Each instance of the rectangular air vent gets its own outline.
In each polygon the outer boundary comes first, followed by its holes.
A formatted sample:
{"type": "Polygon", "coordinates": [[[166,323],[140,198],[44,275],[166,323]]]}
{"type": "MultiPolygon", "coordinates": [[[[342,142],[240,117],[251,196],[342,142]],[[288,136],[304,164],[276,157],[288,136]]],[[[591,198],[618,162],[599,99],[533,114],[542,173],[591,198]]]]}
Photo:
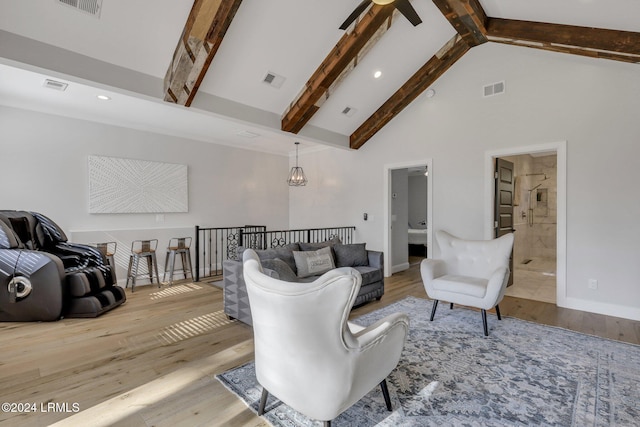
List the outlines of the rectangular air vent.
{"type": "Polygon", "coordinates": [[[245,130],[241,130],[236,133],[239,137],[240,136],[247,138],[254,138],[260,136],[258,133],[256,133],[249,131],[245,130]]]}
{"type": "Polygon", "coordinates": [[[502,82],[498,82],[493,84],[487,85],[483,87],[483,96],[486,97],[500,94],[504,93],[505,89],[505,83],[503,80],[502,82]]]}
{"type": "Polygon", "coordinates": [[[93,16],[99,18],[102,6],[102,0],[57,0],[58,3],[67,6],[71,7],[77,10],[93,16]]]}
{"type": "Polygon", "coordinates": [[[69,84],[49,79],[45,79],[44,83],[43,84],[44,87],[52,89],[61,91],[65,91],[69,84]]]}
{"type": "Polygon", "coordinates": [[[286,79],[286,78],[270,71],[268,71],[264,77],[263,79],[263,83],[267,84],[275,88],[281,88],[281,87],[286,79]]]}
{"type": "Polygon", "coordinates": [[[344,115],[348,117],[352,117],[356,112],[357,111],[355,108],[348,106],[347,106],[340,112],[344,115]]]}

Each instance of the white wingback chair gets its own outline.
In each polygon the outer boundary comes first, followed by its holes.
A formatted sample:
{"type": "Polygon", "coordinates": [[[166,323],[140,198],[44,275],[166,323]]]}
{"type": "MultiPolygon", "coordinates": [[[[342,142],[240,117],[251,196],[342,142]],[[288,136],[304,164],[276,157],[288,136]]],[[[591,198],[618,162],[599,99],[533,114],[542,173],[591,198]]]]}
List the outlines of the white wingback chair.
{"type": "Polygon", "coordinates": [[[497,319],[501,320],[498,304],[503,299],[510,272],[509,267],[509,260],[513,245],[513,234],[509,233],[493,240],[464,240],[456,237],[440,229],[435,235],[441,251],[441,259],[424,259],[421,264],[421,273],[423,282],[427,295],[434,300],[430,320],[433,321],[439,299],[450,302],[453,309],[453,303],[481,309],[485,337],[488,333],[486,310],[496,307],[497,319]]]}
{"type": "Polygon", "coordinates": [[[324,421],[325,426],[330,426],[330,421],[356,402],[379,384],[382,388],[387,409],[392,410],[385,379],[397,365],[408,332],[408,316],[401,313],[391,315],[365,328],[348,322],[348,317],[361,284],[361,276],[356,270],[348,267],[331,270],[313,282],[305,283],[291,283],[275,279],[263,273],[259,258],[253,250],[246,250],[243,255],[243,271],[250,303],[254,329],[256,377],[263,390],[258,414],[262,416],[269,392],[292,408],[312,419],[324,421]]]}

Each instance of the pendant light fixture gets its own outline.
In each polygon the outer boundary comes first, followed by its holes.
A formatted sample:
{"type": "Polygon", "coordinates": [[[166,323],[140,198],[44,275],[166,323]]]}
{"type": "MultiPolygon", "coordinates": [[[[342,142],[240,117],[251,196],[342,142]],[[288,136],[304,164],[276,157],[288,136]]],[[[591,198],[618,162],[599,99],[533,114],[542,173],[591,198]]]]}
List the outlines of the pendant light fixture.
{"type": "Polygon", "coordinates": [[[299,142],[295,142],[296,150],[296,160],[295,167],[292,167],[289,176],[287,180],[289,186],[305,186],[308,181],[306,177],[302,168],[298,166],[298,148],[299,142]]]}

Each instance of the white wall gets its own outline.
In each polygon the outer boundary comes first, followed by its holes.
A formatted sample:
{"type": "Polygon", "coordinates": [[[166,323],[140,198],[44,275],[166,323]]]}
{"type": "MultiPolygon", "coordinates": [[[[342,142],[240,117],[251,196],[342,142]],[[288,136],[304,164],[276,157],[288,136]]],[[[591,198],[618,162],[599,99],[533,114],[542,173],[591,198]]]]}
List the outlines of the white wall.
{"type": "Polygon", "coordinates": [[[417,176],[409,176],[408,188],[409,194],[408,200],[409,204],[408,208],[409,212],[408,218],[409,222],[413,228],[426,228],[426,225],[422,225],[421,222],[426,222],[427,218],[427,178],[423,175],[419,175],[417,176]]]}
{"type": "Polygon", "coordinates": [[[300,161],[313,179],[309,189],[291,193],[291,218],[297,227],[318,223],[352,223],[358,227],[359,239],[372,248],[383,249],[383,166],[419,158],[433,158],[430,175],[433,185],[433,230],[444,229],[464,237],[482,239],[489,219],[485,214],[485,153],[491,151],[567,140],[567,298],[573,308],[640,320],[640,244],[640,227],[637,222],[640,212],[637,184],[640,180],[640,169],[637,165],[640,154],[640,120],[640,75],[638,65],[593,59],[490,43],[472,49],[433,85],[438,94],[433,98],[420,97],[355,153],[331,149],[300,157],[300,161]],[[505,80],[506,94],[482,98],[482,85],[505,80]],[[587,283],[591,277],[599,281],[598,290],[588,290],[587,283]],[[369,221],[361,221],[362,211],[370,212],[369,221]]]}
{"type": "Polygon", "coordinates": [[[391,191],[392,195],[391,202],[391,226],[392,230],[391,235],[391,272],[398,272],[409,268],[408,255],[408,232],[409,210],[409,180],[408,171],[405,167],[404,169],[391,170],[391,191]]]}
{"type": "MultiPolygon", "coordinates": [[[[125,244],[117,250],[128,252],[131,239],[159,237],[159,249],[167,246],[169,237],[193,232],[194,226],[215,227],[237,226],[247,224],[262,224],[274,229],[288,228],[289,191],[285,181],[289,162],[287,157],[211,144],[146,132],[0,106],[0,150],[2,162],[0,169],[0,189],[1,209],[33,210],[43,213],[58,223],[75,242],[87,242],[97,237],[93,231],[112,231],[125,244]],[[188,165],[189,183],[189,213],[164,213],[164,221],[158,222],[155,214],[88,214],[88,155],[109,156],[188,165]]],[[[123,278],[123,271],[118,271],[119,278],[123,278]]]]}

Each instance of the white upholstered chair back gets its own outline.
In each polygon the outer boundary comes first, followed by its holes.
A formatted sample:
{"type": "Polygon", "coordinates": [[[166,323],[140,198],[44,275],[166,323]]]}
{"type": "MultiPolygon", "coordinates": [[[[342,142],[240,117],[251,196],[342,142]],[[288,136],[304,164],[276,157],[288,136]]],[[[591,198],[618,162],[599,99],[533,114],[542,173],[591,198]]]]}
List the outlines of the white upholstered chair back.
{"type": "Polygon", "coordinates": [[[426,259],[421,262],[421,274],[426,293],[430,298],[434,300],[430,320],[433,320],[439,300],[448,301],[452,309],[455,304],[481,308],[484,334],[488,335],[487,315],[486,311],[495,307],[497,318],[501,319],[498,305],[504,296],[510,273],[509,261],[513,243],[513,234],[509,233],[492,240],[467,240],[458,238],[440,229],[435,235],[440,248],[440,259],[426,259]]]}
{"type": "Polygon", "coordinates": [[[348,267],[331,270],[311,283],[291,283],[272,278],[263,273],[259,258],[253,250],[246,250],[243,255],[243,271],[250,303],[254,329],[256,374],[258,382],[269,392],[296,410],[316,420],[329,421],[349,407],[385,379],[398,363],[408,327],[407,315],[398,314],[387,318],[384,326],[372,330],[348,324],[347,320],[361,284],[361,277],[357,270],[348,267]]]}

